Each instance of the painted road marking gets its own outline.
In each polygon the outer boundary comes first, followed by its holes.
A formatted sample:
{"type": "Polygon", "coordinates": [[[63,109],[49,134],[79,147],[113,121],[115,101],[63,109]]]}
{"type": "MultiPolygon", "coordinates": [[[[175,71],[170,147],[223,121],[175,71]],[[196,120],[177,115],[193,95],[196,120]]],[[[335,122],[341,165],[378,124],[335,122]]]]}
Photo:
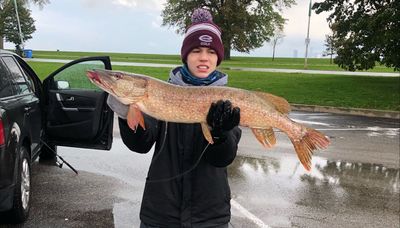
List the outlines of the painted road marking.
{"type": "Polygon", "coordinates": [[[331,126],[331,124],[321,123],[323,122],[309,121],[301,120],[293,118],[292,119],[292,120],[298,123],[313,125],[329,126],[331,126]]]}
{"type": "Polygon", "coordinates": [[[231,199],[231,205],[238,210],[245,216],[255,224],[258,226],[256,227],[265,228],[270,228],[270,226],[266,225],[263,221],[256,216],[250,212],[245,208],[233,199],[231,199]]]}
{"type": "Polygon", "coordinates": [[[325,131],[400,131],[400,128],[374,128],[369,127],[365,128],[337,128],[329,129],[331,128],[316,129],[314,130],[325,131]]]}
{"type": "MultiPolygon", "coordinates": [[[[369,127],[365,128],[312,128],[319,131],[385,131],[396,132],[400,131],[400,128],[372,128],[369,127]]],[[[278,129],[274,129],[275,132],[282,132],[282,131],[278,129]]]]}
{"type": "Polygon", "coordinates": [[[329,116],[333,114],[331,113],[290,113],[290,115],[297,116],[329,116]]]}

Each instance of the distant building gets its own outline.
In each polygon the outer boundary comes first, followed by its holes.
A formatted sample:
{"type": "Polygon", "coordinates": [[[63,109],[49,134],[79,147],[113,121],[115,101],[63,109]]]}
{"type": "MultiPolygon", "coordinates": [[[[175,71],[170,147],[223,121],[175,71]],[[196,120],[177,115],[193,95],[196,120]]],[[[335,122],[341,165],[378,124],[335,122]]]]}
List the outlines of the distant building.
{"type": "Polygon", "coordinates": [[[296,49],[294,49],[293,53],[293,57],[296,58],[298,57],[298,50],[296,49]]]}

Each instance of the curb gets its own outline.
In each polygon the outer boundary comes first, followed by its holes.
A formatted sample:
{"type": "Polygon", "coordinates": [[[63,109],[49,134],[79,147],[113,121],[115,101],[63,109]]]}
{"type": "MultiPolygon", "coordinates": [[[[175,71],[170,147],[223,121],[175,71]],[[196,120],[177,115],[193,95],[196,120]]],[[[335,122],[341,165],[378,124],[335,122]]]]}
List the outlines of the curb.
{"type": "Polygon", "coordinates": [[[340,114],[354,115],[361,116],[374,117],[378,117],[396,119],[400,119],[400,112],[398,111],[391,111],[379,110],[369,109],[349,108],[341,107],[319,106],[309,105],[295,104],[291,104],[292,109],[298,111],[320,112],[324,112],[340,114]]]}

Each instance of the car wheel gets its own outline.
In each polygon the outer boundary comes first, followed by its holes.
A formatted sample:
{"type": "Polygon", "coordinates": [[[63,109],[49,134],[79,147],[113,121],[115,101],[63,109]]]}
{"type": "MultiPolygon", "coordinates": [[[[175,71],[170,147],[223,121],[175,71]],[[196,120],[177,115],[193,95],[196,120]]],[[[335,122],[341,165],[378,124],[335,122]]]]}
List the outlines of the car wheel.
{"type": "Polygon", "coordinates": [[[40,156],[39,156],[41,160],[52,160],[56,158],[57,152],[57,146],[52,144],[46,143],[46,144],[42,146],[40,156]]]}
{"type": "Polygon", "coordinates": [[[30,208],[31,181],[31,177],[30,160],[27,150],[23,145],[20,150],[21,158],[20,156],[18,167],[17,180],[15,190],[14,189],[13,207],[10,211],[10,215],[12,222],[16,223],[20,223],[25,221],[28,217],[29,212],[30,208]]]}

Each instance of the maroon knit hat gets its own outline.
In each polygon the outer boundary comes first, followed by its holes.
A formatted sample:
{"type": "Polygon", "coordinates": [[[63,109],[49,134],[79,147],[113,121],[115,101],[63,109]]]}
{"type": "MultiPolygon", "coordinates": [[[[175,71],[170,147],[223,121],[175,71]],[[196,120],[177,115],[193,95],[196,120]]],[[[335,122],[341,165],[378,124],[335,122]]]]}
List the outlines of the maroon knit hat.
{"type": "Polygon", "coordinates": [[[193,11],[192,18],[192,24],[187,28],[183,42],[181,50],[181,57],[183,62],[186,63],[187,57],[191,50],[198,47],[208,47],[216,51],[218,58],[217,65],[220,64],[224,57],[224,49],[221,38],[221,30],[217,25],[213,23],[211,15],[209,11],[205,9],[200,8],[193,11]]]}

